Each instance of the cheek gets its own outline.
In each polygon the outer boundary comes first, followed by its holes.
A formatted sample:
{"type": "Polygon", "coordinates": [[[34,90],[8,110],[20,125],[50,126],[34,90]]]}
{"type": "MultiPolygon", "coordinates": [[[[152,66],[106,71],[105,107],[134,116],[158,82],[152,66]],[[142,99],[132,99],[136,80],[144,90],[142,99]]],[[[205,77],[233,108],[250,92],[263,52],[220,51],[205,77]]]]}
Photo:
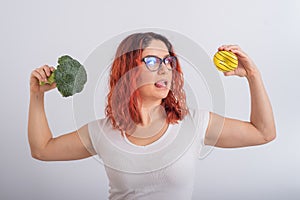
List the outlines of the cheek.
{"type": "Polygon", "coordinates": [[[169,77],[171,81],[173,77],[173,75],[172,71],[170,74],[169,72],[169,77]]]}
{"type": "Polygon", "coordinates": [[[152,73],[148,71],[142,71],[139,76],[137,80],[138,88],[149,85],[153,85],[155,82],[155,78],[154,73],[152,73]]]}
{"type": "Polygon", "coordinates": [[[170,84],[174,83],[173,82],[173,77],[174,79],[173,73],[170,73],[168,76],[169,82],[170,80],[170,84]]]}
{"type": "Polygon", "coordinates": [[[138,90],[140,94],[140,95],[145,96],[149,95],[149,93],[152,93],[154,85],[150,84],[145,84],[147,85],[144,85],[138,88],[138,90]]]}

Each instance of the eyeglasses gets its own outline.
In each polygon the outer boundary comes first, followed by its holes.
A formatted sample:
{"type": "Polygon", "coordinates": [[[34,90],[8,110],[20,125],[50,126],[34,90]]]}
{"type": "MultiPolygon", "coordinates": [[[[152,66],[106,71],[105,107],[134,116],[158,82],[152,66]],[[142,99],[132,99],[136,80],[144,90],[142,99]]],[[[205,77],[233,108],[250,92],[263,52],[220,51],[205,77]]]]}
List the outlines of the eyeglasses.
{"type": "Polygon", "coordinates": [[[176,68],[177,64],[177,58],[174,56],[168,56],[162,59],[156,56],[149,55],[149,56],[144,57],[142,60],[145,64],[148,69],[148,70],[153,71],[151,72],[157,71],[162,67],[162,63],[164,63],[166,66],[168,70],[172,70],[176,68]]]}

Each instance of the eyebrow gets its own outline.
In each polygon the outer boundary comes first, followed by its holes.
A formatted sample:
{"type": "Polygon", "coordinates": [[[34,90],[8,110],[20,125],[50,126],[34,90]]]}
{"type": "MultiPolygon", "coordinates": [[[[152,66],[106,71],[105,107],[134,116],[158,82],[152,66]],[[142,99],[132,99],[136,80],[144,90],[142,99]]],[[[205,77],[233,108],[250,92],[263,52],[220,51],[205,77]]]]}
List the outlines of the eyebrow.
{"type": "Polygon", "coordinates": [[[150,54],[150,55],[145,56],[144,58],[147,57],[156,57],[162,59],[166,58],[167,57],[172,55],[168,54],[166,55],[162,58],[158,57],[160,56],[150,54]]]}

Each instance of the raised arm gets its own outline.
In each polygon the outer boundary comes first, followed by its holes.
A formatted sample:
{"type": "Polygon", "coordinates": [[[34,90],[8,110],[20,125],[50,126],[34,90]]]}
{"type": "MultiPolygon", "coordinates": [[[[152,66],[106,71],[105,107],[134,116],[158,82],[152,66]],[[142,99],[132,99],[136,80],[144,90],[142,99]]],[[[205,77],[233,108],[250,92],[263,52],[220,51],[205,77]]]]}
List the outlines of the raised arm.
{"type": "Polygon", "coordinates": [[[225,45],[218,48],[221,50],[231,51],[237,55],[239,63],[238,68],[234,71],[224,73],[225,76],[237,75],[238,76],[247,78],[249,84],[251,97],[251,110],[250,121],[242,121],[240,120],[227,118],[210,112],[210,119],[206,134],[204,143],[208,145],[226,148],[251,146],[255,145],[264,144],[273,140],[276,136],[276,131],[272,108],[259,71],[252,60],[248,56],[245,52],[244,53],[238,45],[225,45]]]}
{"type": "Polygon", "coordinates": [[[54,68],[46,65],[36,69],[31,73],[30,82],[30,100],[28,122],[28,138],[30,146],[32,157],[41,160],[49,161],[60,160],[74,160],[79,159],[86,158],[90,156],[95,153],[91,146],[91,142],[89,141],[87,124],[74,132],[63,135],[56,138],[53,138],[51,131],[49,127],[45,112],[44,105],[44,93],[49,90],[53,89],[56,87],[55,83],[51,85],[47,85],[40,86],[38,81],[47,81],[47,77],[49,77],[54,68]],[[86,145],[83,145],[82,141],[85,140],[84,143],[86,145]],[[82,138],[79,138],[79,133],[82,138]],[[87,148],[84,146],[88,145],[87,148]],[[89,151],[87,149],[88,147],[89,151]]]}

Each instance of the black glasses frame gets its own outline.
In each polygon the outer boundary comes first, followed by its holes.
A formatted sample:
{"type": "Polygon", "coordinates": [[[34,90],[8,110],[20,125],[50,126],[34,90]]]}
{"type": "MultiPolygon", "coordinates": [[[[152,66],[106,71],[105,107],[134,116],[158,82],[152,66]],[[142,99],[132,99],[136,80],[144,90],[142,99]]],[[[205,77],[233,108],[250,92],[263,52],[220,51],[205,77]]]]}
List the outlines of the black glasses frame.
{"type": "Polygon", "coordinates": [[[158,71],[162,66],[162,62],[163,63],[168,67],[166,68],[171,71],[172,70],[176,68],[177,62],[177,57],[175,56],[167,56],[162,59],[156,56],[152,55],[149,55],[143,58],[142,59],[142,60],[145,64],[148,70],[152,72],[158,71]],[[152,68],[148,66],[146,62],[146,59],[150,57],[153,57],[159,60],[160,61],[159,65],[157,69],[150,69],[152,68]],[[166,63],[166,60],[169,59],[170,59],[170,58],[175,60],[175,66],[173,63],[173,65],[170,63],[166,63]],[[171,68],[170,68],[167,66],[171,66],[171,68]]]}

